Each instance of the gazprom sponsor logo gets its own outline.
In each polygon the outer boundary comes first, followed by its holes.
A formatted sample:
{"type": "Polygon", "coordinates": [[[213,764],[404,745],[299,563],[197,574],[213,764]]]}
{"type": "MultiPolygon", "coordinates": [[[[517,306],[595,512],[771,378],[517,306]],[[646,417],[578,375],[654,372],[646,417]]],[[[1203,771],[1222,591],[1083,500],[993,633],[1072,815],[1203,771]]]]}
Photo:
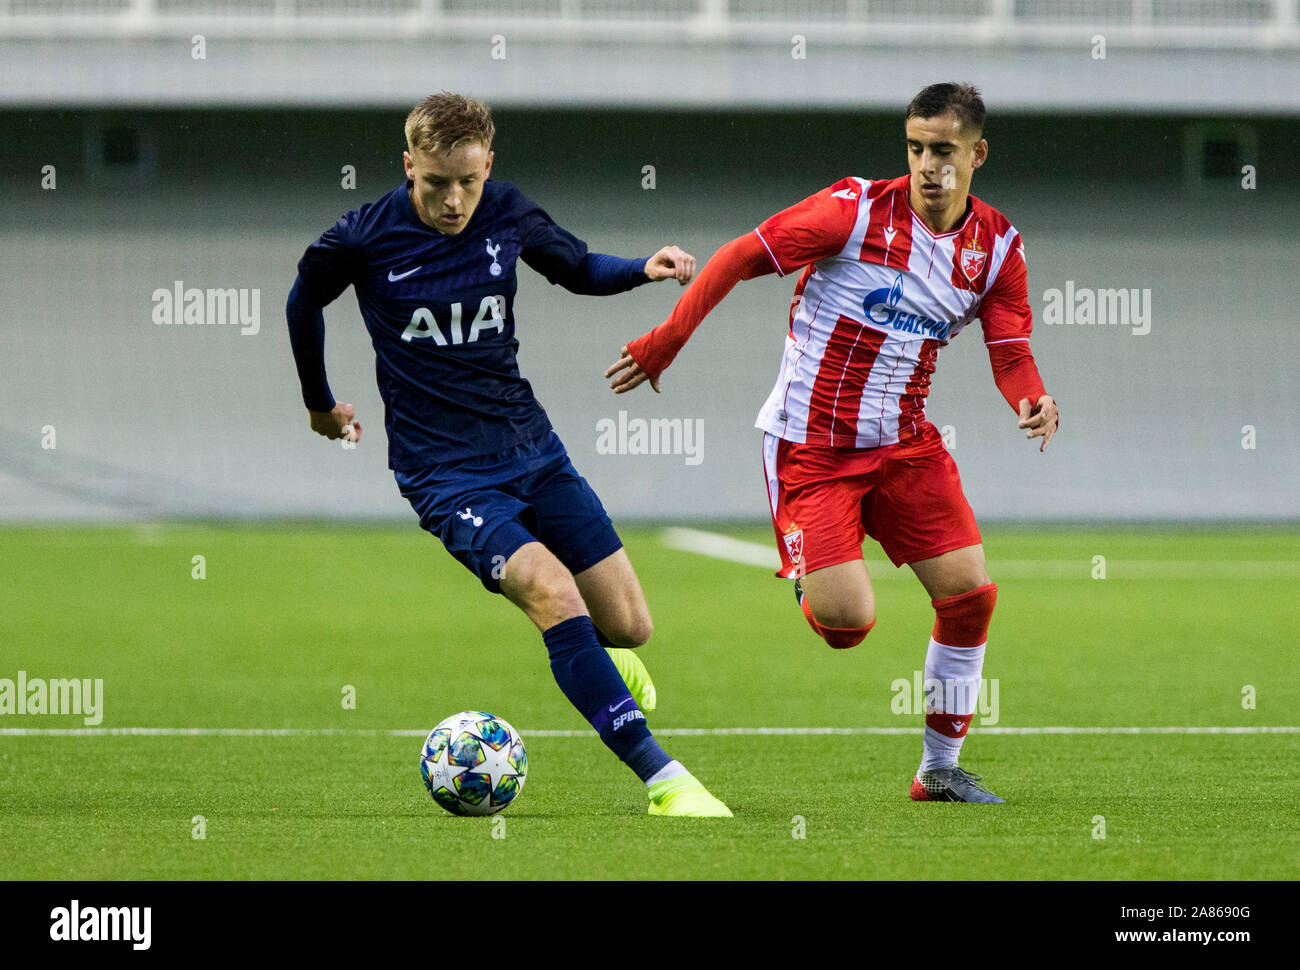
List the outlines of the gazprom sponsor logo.
{"type": "Polygon", "coordinates": [[[913,333],[940,340],[947,340],[952,321],[941,321],[919,314],[905,311],[899,307],[904,295],[903,274],[899,273],[889,288],[880,288],[870,291],[864,299],[863,306],[866,319],[874,324],[901,332],[913,333]]]}

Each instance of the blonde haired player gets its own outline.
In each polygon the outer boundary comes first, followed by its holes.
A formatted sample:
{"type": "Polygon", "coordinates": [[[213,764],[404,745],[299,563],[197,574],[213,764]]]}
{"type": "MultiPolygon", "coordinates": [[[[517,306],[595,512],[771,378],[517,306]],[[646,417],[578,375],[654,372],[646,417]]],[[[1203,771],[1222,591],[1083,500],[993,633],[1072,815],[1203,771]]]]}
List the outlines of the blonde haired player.
{"type": "Polygon", "coordinates": [[[982,540],[952,459],[923,409],[939,350],[978,317],[999,389],[1018,416],[1018,426],[1044,450],[1059,426],[1058,406],[1044,388],[1028,345],[1032,325],[1023,242],[1004,215],[969,193],[973,172],[987,160],[983,102],[974,86],[946,83],[927,86],[908,105],[905,127],[910,174],[892,179],[846,178],[778,214],[718,250],[663,324],[627,345],[606,373],[616,394],[648,381],[657,393],[660,376],[708,312],[740,281],[770,273],[798,275],[778,380],[758,416],[772,516],[785,578],[793,578],[801,609],[810,627],[835,649],[860,644],[876,622],[875,597],[860,548],[866,534],[877,540],[896,567],[907,562],[930,595],[936,616],[925,659],[927,701],[922,760],[909,789],[913,801],[1002,802],[957,762],[976,704],[996,590],[986,571],[982,540]]]}
{"type": "Polygon", "coordinates": [[[361,439],[353,405],[335,401],[325,376],[323,308],[352,285],[376,355],[376,375],[384,405],[390,469],[420,521],[490,592],[502,594],[523,611],[542,633],[555,682],[608,746],[646,785],[651,816],[730,817],[731,811],[657,743],[644,716],[656,706],[653,683],[631,649],[648,641],[653,626],[637,576],[601,501],[575,467],[518,367],[515,304],[520,261],[573,293],[607,297],[649,282],[693,277],[695,258],[672,245],[648,257],[626,259],[592,252],[510,182],[491,179],[495,127],[486,104],[445,91],[417,104],[406,120],[405,180],[379,199],[346,213],[304,252],[286,309],[291,342],[312,430],[329,439],[361,439]]]}

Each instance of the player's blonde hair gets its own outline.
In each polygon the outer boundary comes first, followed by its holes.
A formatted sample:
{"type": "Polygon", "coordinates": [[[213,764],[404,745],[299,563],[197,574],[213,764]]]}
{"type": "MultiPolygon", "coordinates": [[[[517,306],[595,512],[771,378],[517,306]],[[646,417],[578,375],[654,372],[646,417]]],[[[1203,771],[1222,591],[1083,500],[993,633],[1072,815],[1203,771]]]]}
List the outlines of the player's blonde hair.
{"type": "Polygon", "coordinates": [[[490,151],[495,132],[490,109],[487,105],[462,95],[444,91],[424,99],[416,105],[408,115],[405,122],[405,132],[408,149],[426,152],[445,152],[474,141],[479,142],[490,151]]]}

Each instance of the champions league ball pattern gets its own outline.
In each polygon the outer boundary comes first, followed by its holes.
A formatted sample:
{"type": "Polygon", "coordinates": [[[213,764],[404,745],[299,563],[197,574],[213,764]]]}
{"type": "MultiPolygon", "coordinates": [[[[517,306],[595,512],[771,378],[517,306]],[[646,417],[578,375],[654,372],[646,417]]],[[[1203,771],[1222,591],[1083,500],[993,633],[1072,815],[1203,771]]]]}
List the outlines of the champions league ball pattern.
{"type": "Polygon", "coordinates": [[[513,802],[523,788],[527,769],[527,759],[522,739],[508,722],[489,713],[476,711],[465,711],[444,719],[430,733],[423,746],[420,767],[426,789],[439,805],[453,814],[465,816],[483,816],[497,813],[513,802]]]}

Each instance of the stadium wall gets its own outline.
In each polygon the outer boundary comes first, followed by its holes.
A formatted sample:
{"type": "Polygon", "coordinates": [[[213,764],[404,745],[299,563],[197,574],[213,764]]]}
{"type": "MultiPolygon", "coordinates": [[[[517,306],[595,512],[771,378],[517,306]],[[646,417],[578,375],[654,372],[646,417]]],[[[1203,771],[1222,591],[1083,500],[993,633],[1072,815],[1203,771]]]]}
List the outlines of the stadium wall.
{"type": "MultiPolygon", "coordinates": [[[[0,266],[0,518],[19,520],[213,516],[411,517],[389,474],[371,350],[351,292],[327,309],[327,360],[336,397],[356,404],[366,437],[353,451],[309,433],[283,322],[283,304],[303,248],[344,211],[376,197],[400,181],[401,109],[171,109],[73,107],[0,111],[0,238],[5,256],[0,266]],[[182,287],[236,291],[257,303],[257,326],[156,324],[154,292],[182,287]]],[[[1300,517],[1296,379],[1300,329],[1294,296],[1295,226],[1300,215],[1300,126],[1287,115],[1004,113],[992,108],[989,163],[975,177],[974,192],[1008,214],[1026,240],[1036,324],[1033,347],[1048,387],[1063,407],[1062,433],[1044,455],[1022,439],[993,382],[978,330],[967,330],[942,352],[927,414],[947,435],[980,519],[1275,519],[1300,517]],[[1143,311],[1109,324],[1046,323],[1052,292],[1079,293],[1128,292],[1143,311]]],[[[624,342],[663,320],[680,291],[667,283],[604,299],[569,295],[522,267],[517,308],[522,366],[583,472],[618,519],[759,519],[768,513],[753,417],[775,378],[793,280],[768,277],[740,285],[709,318],[663,380],[664,393],[612,397],[600,375],[624,342]],[[668,455],[606,454],[610,429],[660,417],[703,432],[668,455]]],[[[499,110],[495,176],[514,181],[597,251],[646,255],[671,241],[703,258],[771,213],[848,174],[879,178],[905,172],[900,112],[540,110],[508,106],[499,110]]]]}

